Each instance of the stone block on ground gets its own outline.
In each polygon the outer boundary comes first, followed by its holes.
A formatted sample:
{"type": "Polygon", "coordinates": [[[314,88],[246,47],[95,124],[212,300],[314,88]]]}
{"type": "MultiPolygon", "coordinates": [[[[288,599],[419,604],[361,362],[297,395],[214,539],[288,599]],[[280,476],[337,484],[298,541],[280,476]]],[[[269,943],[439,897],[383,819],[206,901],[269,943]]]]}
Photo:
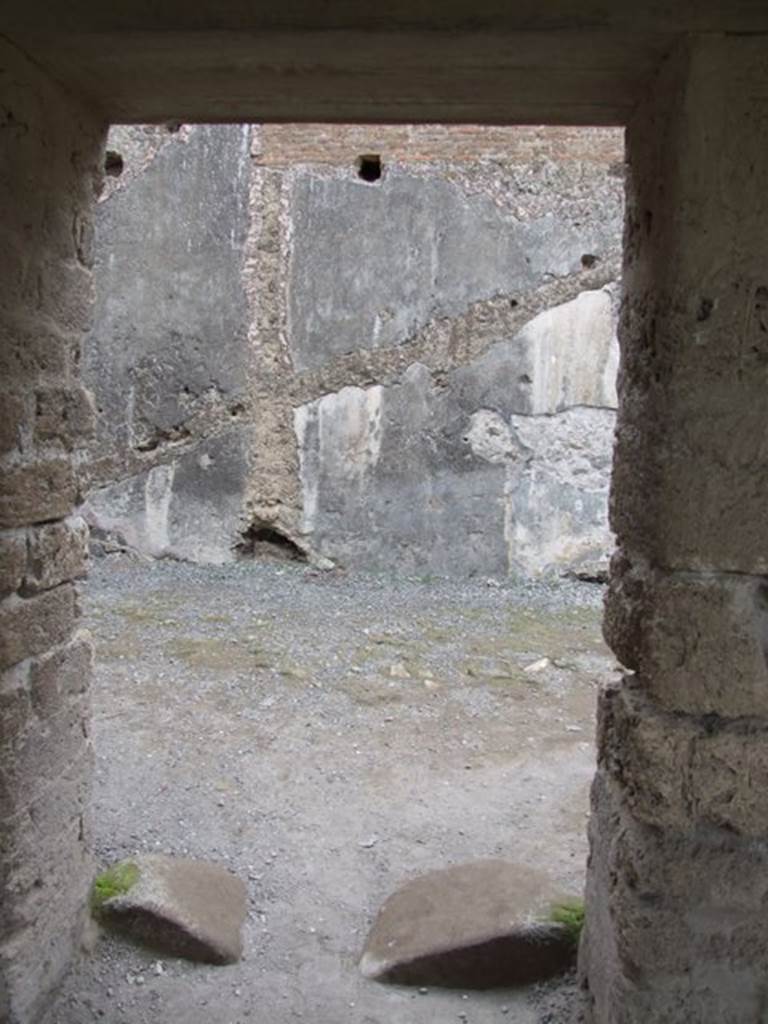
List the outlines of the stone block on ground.
{"type": "Polygon", "coordinates": [[[139,855],[116,866],[96,881],[93,892],[94,913],[101,923],[166,954],[214,964],[226,964],[238,961],[242,953],[242,928],[246,914],[246,887],[242,881],[226,869],[213,863],[162,855],[139,855]]]}
{"type": "Polygon", "coordinates": [[[535,869],[499,860],[483,860],[434,871],[411,881],[393,894],[384,904],[368,936],[360,963],[361,972],[368,978],[397,983],[480,989],[528,984],[553,975],[570,967],[575,959],[577,931],[554,919],[553,909],[563,900],[550,878],[535,869]]]}

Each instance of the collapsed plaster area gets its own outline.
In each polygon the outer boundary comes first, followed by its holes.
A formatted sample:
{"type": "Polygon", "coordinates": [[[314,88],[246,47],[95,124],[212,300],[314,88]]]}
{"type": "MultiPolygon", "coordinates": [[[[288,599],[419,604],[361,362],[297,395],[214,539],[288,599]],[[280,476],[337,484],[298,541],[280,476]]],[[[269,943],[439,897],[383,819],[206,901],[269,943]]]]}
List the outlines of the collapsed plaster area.
{"type": "Polygon", "coordinates": [[[298,552],[348,565],[444,573],[535,574],[601,566],[611,547],[607,510],[617,364],[615,331],[623,197],[621,132],[612,130],[285,126],[183,126],[114,128],[108,146],[112,168],[99,207],[96,250],[97,312],[84,357],[85,381],[96,397],[100,427],[82,463],[89,496],[84,510],[96,537],[158,555],[220,563],[264,549],[247,541],[257,531],[287,541],[298,552]]]}

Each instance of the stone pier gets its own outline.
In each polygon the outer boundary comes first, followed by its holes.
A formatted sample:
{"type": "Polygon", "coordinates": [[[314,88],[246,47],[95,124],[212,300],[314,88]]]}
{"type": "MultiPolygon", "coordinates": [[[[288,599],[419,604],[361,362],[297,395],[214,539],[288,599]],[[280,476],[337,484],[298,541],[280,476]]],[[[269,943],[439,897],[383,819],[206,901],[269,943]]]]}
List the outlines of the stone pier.
{"type": "Polygon", "coordinates": [[[587,927],[580,958],[591,1021],[597,1024],[753,1024],[768,1019],[768,475],[768,68],[764,42],[753,39],[713,38],[682,43],[667,61],[627,128],[629,170],[619,388],[620,408],[612,490],[612,523],[618,539],[605,618],[605,636],[627,671],[623,682],[603,693],[598,713],[599,768],[593,791],[587,927]]]}
{"type": "Polygon", "coordinates": [[[79,345],[90,320],[92,300],[91,257],[93,194],[99,179],[103,132],[100,123],[23,58],[4,45],[0,49],[3,88],[1,101],[0,204],[3,210],[0,279],[0,635],[0,1020],[11,1024],[34,1019],[54,983],[60,978],[82,933],[91,866],[88,844],[88,801],[91,761],[88,718],[91,651],[87,637],[77,631],[78,609],[73,580],[84,574],[87,528],[71,514],[79,495],[74,455],[94,423],[90,399],[78,382],[79,345]]]}

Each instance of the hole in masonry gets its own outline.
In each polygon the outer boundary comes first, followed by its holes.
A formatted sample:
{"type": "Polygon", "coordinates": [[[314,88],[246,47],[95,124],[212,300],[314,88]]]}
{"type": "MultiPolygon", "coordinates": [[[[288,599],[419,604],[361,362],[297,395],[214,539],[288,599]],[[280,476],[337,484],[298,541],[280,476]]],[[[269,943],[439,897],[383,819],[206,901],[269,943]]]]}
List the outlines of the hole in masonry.
{"type": "Polygon", "coordinates": [[[586,253],[581,256],[581,265],[586,269],[590,269],[595,266],[599,259],[596,255],[590,253],[586,253]]]}
{"type": "Polygon", "coordinates": [[[113,150],[107,150],[105,156],[105,161],[104,165],[105,173],[110,176],[117,177],[122,174],[124,167],[124,163],[122,155],[118,152],[113,150]]]}
{"type": "Polygon", "coordinates": [[[297,544],[277,527],[259,522],[255,522],[243,532],[241,541],[235,546],[238,558],[243,559],[267,557],[287,561],[307,561],[307,555],[297,544]]]}
{"type": "Polygon", "coordinates": [[[380,179],[382,174],[381,156],[374,154],[368,154],[359,156],[357,163],[357,172],[359,177],[363,180],[370,183],[380,179]]]}
{"type": "Polygon", "coordinates": [[[712,299],[704,297],[700,301],[696,319],[699,322],[703,322],[709,319],[714,308],[714,303],[712,299]]]}

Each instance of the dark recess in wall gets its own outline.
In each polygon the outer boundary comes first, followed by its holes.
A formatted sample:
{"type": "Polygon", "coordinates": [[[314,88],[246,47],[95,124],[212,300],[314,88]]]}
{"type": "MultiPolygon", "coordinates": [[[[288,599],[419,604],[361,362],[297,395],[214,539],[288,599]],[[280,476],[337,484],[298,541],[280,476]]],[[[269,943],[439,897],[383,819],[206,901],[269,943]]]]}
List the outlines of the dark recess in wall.
{"type": "Polygon", "coordinates": [[[118,152],[113,150],[107,150],[105,156],[104,170],[108,176],[117,177],[122,174],[124,167],[124,163],[122,155],[118,152]]]}
{"type": "Polygon", "coordinates": [[[247,559],[267,557],[287,561],[307,561],[307,555],[299,546],[278,528],[273,525],[257,522],[252,524],[242,535],[242,539],[236,547],[238,558],[242,560],[247,559]]]}
{"type": "Polygon", "coordinates": [[[360,156],[357,162],[358,175],[362,180],[371,183],[381,179],[382,171],[381,159],[379,155],[369,154],[360,156]]]}

